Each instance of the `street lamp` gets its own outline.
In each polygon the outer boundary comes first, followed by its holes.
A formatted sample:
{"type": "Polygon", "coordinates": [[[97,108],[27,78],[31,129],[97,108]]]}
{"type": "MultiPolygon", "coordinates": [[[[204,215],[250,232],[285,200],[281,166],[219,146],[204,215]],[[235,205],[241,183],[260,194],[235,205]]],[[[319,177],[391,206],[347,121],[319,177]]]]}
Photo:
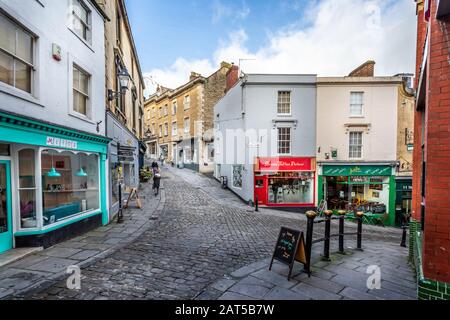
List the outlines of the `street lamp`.
{"type": "Polygon", "coordinates": [[[127,69],[123,67],[117,75],[119,80],[120,90],[116,92],[110,89],[108,89],[108,101],[111,101],[117,98],[121,95],[124,95],[129,88],[129,85],[131,78],[127,69]]]}

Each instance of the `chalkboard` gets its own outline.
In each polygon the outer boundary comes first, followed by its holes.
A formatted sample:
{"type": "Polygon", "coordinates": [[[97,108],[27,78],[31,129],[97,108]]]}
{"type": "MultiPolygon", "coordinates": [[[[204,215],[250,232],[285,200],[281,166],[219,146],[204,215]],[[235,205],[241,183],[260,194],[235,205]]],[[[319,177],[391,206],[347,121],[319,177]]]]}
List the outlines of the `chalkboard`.
{"type": "Polygon", "coordinates": [[[270,265],[269,270],[271,270],[274,260],[276,260],[288,265],[289,265],[289,269],[288,280],[290,280],[291,275],[293,266],[295,261],[298,261],[306,265],[305,244],[304,239],[303,232],[296,230],[284,227],[282,227],[279,234],[276,244],[274,252],[270,265]]]}

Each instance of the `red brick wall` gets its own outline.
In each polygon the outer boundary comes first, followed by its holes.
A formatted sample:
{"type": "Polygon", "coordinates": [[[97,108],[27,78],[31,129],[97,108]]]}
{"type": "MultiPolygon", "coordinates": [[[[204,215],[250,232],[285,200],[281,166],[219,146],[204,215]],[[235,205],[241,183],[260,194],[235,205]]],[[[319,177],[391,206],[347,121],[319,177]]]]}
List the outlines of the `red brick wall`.
{"type": "MultiPolygon", "coordinates": [[[[425,196],[426,202],[423,256],[423,268],[425,277],[434,280],[450,283],[450,16],[443,20],[436,20],[436,1],[431,1],[432,5],[430,23],[429,21],[430,34],[427,65],[428,71],[427,79],[425,144],[426,162],[426,192],[425,196]]],[[[420,181],[420,171],[414,171],[414,174],[419,173],[415,178],[414,206],[415,216],[420,216],[420,187],[417,191],[417,177],[420,181]]],[[[420,164],[422,159],[418,157],[420,150],[420,140],[415,142],[415,164],[420,164]]],[[[416,113],[416,119],[415,123],[420,122],[421,113],[416,113]]],[[[421,131],[419,126],[414,132],[421,131]]]]}
{"type": "Polygon", "coordinates": [[[239,67],[237,66],[232,66],[232,68],[228,71],[227,75],[226,86],[225,92],[227,92],[238,82],[239,78],[239,67]]]}

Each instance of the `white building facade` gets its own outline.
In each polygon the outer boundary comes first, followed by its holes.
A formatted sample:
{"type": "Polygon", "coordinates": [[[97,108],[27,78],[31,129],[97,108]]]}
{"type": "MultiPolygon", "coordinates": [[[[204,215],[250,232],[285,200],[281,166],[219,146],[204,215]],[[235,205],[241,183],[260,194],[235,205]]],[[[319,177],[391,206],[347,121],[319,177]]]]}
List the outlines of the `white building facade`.
{"type": "Polygon", "coordinates": [[[318,194],[317,203],[325,203],[329,209],[359,210],[373,214],[382,215],[386,224],[393,224],[395,217],[395,177],[397,165],[397,109],[399,98],[399,87],[402,83],[402,77],[375,77],[346,77],[318,78],[317,87],[317,134],[318,194]]]}
{"type": "Polygon", "coordinates": [[[94,1],[82,0],[0,0],[0,197],[0,252],[8,250],[15,246],[49,246],[75,232],[108,222],[106,153],[109,139],[105,138],[105,65],[104,22],[107,18],[94,1]]]}
{"type": "Polygon", "coordinates": [[[226,181],[228,188],[244,200],[266,206],[307,208],[314,206],[316,165],[315,157],[316,127],[316,75],[293,75],[249,74],[243,76],[216,105],[214,110],[215,138],[215,177],[226,181]]]}

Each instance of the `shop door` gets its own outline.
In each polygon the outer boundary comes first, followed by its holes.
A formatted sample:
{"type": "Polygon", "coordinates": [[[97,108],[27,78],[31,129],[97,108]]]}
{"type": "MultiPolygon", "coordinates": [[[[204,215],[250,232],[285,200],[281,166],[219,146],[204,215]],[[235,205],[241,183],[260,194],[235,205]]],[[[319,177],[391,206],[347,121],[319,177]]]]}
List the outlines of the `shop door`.
{"type": "Polygon", "coordinates": [[[13,246],[12,224],[11,209],[11,200],[10,177],[10,162],[0,160],[0,253],[10,250],[13,246]]]}
{"type": "Polygon", "coordinates": [[[268,181],[267,176],[255,176],[254,190],[255,198],[254,200],[256,204],[256,199],[258,199],[258,204],[262,204],[265,205],[267,204],[268,196],[268,181]]]}

